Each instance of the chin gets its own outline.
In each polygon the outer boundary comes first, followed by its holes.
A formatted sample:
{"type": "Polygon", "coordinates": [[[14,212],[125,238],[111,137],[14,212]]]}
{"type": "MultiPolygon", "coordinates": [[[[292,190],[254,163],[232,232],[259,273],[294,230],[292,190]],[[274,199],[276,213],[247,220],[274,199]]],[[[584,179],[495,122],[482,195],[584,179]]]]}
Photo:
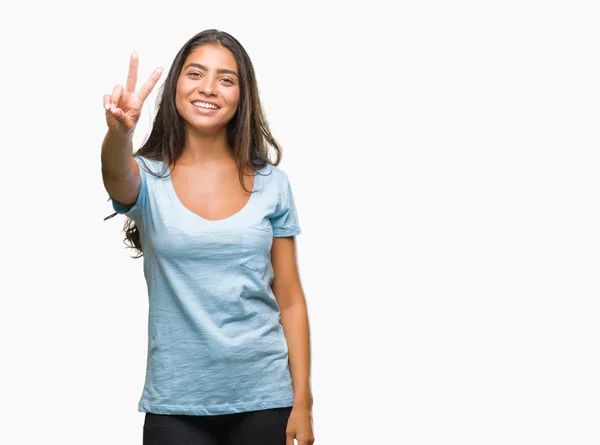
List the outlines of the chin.
{"type": "Polygon", "coordinates": [[[196,122],[191,122],[187,121],[187,126],[196,131],[203,133],[216,133],[226,128],[228,124],[220,124],[222,123],[211,125],[203,125],[196,122]]]}

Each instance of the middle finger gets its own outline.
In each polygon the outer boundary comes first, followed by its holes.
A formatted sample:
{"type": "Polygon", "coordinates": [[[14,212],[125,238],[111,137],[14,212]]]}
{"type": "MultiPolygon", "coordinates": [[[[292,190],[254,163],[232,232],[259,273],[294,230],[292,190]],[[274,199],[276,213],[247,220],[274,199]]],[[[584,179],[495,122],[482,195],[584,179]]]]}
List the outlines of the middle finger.
{"type": "Polygon", "coordinates": [[[159,67],[153,72],[151,76],[140,90],[138,93],[138,95],[143,102],[149,95],[156,84],[161,75],[163,71],[163,67],[159,67]]]}

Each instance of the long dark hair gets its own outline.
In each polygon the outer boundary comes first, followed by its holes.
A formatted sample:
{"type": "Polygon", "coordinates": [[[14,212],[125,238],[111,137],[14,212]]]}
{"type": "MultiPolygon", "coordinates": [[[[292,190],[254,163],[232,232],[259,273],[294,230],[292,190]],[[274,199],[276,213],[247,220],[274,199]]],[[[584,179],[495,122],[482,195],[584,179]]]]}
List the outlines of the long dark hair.
{"type": "MultiPolygon", "coordinates": [[[[228,33],[214,29],[209,29],[198,33],[186,42],[176,55],[165,81],[161,88],[157,102],[157,113],[148,139],[133,156],[142,156],[147,159],[160,161],[165,165],[164,174],[167,166],[174,165],[183,152],[186,135],[186,126],[176,107],[176,94],[178,79],[187,56],[197,47],[209,43],[217,43],[229,49],[234,55],[239,73],[240,96],[237,110],[227,126],[227,142],[232,149],[238,169],[241,186],[247,192],[243,179],[245,168],[257,170],[269,164],[278,165],[281,159],[281,148],[271,134],[260,100],[255,72],[249,56],[241,44],[228,33]],[[268,143],[275,149],[276,157],[275,161],[270,161],[268,143]]],[[[133,258],[140,258],[143,254],[138,228],[133,220],[127,217],[123,228],[125,235],[124,243],[139,254],[133,258]]],[[[148,173],[161,178],[165,178],[145,168],[148,173]]],[[[116,212],[103,219],[107,220],[118,214],[116,212]]]]}

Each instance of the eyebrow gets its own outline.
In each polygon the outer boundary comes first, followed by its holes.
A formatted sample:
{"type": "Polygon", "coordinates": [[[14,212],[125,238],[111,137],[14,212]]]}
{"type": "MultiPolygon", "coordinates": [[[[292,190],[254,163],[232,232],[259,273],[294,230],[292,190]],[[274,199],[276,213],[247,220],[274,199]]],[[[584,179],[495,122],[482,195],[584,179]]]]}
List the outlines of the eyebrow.
{"type": "MultiPolygon", "coordinates": [[[[203,70],[207,71],[208,69],[207,67],[198,63],[190,63],[183,69],[186,69],[190,67],[196,67],[203,70]]],[[[239,76],[238,75],[235,71],[223,68],[217,69],[218,74],[219,73],[223,73],[235,75],[237,77],[239,76]]]]}

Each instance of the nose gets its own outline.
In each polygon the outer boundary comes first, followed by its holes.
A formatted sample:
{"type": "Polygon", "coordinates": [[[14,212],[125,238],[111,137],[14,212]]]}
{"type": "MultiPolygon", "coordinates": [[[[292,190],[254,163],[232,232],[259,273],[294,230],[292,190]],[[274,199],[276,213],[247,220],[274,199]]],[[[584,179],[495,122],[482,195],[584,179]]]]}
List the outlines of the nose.
{"type": "Polygon", "coordinates": [[[216,83],[216,76],[210,75],[207,74],[203,79],[199,86],[199,90],[203,92],[208,96],[213,95],[216,90],[215,81],[216,83]]]}

